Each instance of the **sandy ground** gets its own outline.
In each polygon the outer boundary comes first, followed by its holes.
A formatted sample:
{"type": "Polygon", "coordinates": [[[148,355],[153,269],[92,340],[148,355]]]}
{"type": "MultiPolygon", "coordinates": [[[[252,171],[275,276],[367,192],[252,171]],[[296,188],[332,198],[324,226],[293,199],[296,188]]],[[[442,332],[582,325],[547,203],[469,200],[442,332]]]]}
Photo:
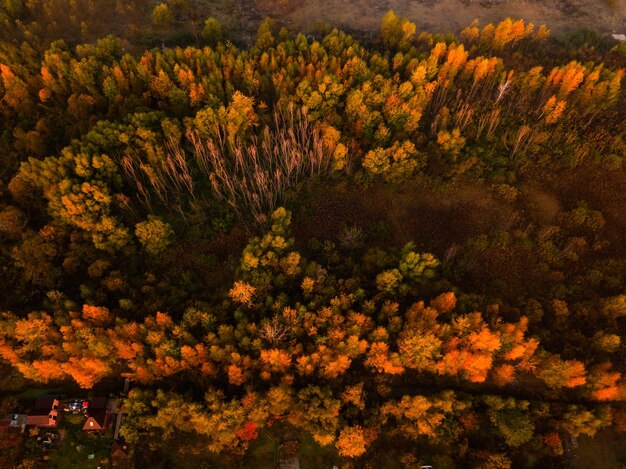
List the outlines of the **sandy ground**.
{"type": "Polygon", "coordinates": [[[582,27],[589,27],[605,33],[626,33],[626,0],[613,0],[613,6],[609,6],[607,0],[316,0],[287,0],[286,5],[280,5],[278,0],[254,0],[256,6],[261,14],[270,15],[288,24],[290,28],[313,32],[320,21],[335,26],[350,30],[365,31],[377,31],[382,17],[387,10],[392,9],[399,15],[410,18],[417,26],[419,31],[445,33],[458,31],[476,19],[483,25],[492,22],[497,22],[507,17],[522,18],[537,25],[546,24],[552,32],[566,32],[582,27]]]}

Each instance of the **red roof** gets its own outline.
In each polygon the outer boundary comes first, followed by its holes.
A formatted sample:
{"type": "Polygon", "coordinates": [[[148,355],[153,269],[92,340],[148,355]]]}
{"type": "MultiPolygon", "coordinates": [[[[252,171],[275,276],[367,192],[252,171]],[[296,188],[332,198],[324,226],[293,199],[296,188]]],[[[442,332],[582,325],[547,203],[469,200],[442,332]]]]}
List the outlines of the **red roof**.
{"type": "Polygon", "coordinates": [[[85,431],[100,431],[105,430],[108,425],[109,421],[110,413],[107,409],[90,409],[88,416],[84,424],[83,429],[85,431]]]}
{"type": "Polygon", "coordinates": [[[33,409],[37,409],[38,410],[43,409],[48,410],[52,409],[54,404],[59,404],[58,400],[54,398],[38,398],[35,403],[33,407],[33,409]]]}
{"type": "Polygon", "coordinates": [[[59,400],[51,398],[41,398],[36,400],[34,407],[28,414],[26,418],[26,424],[28,425],[43,426],[48,427],[57,425],[57,421],[61,418],[60,412],[62,407],[59,400]]]}

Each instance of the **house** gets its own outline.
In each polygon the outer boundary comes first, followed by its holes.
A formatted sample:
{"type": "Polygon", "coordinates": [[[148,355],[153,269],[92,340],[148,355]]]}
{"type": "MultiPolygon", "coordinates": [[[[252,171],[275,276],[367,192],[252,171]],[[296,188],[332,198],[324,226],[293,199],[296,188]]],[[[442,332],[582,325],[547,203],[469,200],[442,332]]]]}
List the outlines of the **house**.
{"type": "Polygon", "coordinates": [[[97,397],[90,400],[87,409],[87,418],[83,426],[83,431],[104,431],[108,426],[111,414],[110,410],[107,406],[107,397],[97,397]]]}
{"type": "Polygon", "coordinates": [[[30,425],[40,427],[56,427],[61,417],[61,409],[62,407],[59,400],[54,398],[41,398],[37,399],[33,408],[26,416],[26,425],[30,425]]]}
{"type": "Polygon", "coordinates": [[[128,460],[129,456],[129,449],[127,444],[123,442],[118,441],[114,441],[112,447],[112,459],[120,461],[124,461],[128,460]]]}

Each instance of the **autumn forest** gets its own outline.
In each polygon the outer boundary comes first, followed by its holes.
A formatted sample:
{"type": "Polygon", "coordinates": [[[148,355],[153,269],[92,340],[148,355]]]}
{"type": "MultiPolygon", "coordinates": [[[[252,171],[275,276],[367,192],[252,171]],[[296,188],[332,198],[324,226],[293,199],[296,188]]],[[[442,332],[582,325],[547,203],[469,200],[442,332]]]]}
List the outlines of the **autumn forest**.
{"type": "MultiPolygon", "coordinates": [[[[281,458],[300,454],[301,467],[384,468],[455,468],[568,467],[580,439],[606,435],[618,440],[626,429],[626,352],[620,339],[626,330],[626,45],[587,30],[554,36],[547,26],[509,18],[494,24],[471,23],[456,34],[421,33],[412,21],[388,11],[373,39],[329,28],[307,36],[268,19],[260,23],[255,39],[246,44],[213,17],[198,23],[197,34],[178,43],[132,42],[121,34],[78,40],[32,22],[36,1],[5,0],[0,15],[0,410],[8,414],[21,392],[35,387],[68,394],[96,392],[125,377],[131,381],[119,435],[133,448],[132,463],[114,467],[277,467],[265,448],[282,441],[281,458]]],[[[0,467],[48,467],[17,444],[0,443],[0,467]]],[[[184,1],[154,7],[151,22],[164,29],[173,22],[184,1]]],[[[79,467],[57,462],[50,467],[79,467]]]]}

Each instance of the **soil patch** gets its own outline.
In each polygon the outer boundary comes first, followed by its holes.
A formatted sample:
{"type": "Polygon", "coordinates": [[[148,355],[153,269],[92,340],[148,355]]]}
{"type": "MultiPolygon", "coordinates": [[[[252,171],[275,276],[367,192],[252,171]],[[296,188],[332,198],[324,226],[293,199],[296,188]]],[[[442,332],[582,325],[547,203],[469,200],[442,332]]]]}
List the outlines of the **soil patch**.
{"type": "Polygon", "coordinates": [[[515,207],[495,197],[489,189],[473,182],[466,185],[457,184],[435,189],[410,185],[394,189],[380,185],[365,189],[354,186],[336,185],[317,187],[309,194],[307,201],[301,203],[302,209],[294,216],[294,231],[298,240],[311,238],[336,240],[344,228],[354,226],[369,234],[377,223],[384,222],[390,229],[389,239],[384,240],[384,244],[399,247],[410,241],[414,242],[419,250],[431,252],[442,257],[451,246],[464,244],[468,239],[495,229],[506,229],[516,217],[515,207]]]}
{"type": "Polygon", "coordinates": [[[554,222],[561,209],[561,204],[557,196],[543,187],[536,183],[531,183],[523,186],[522,191],[525,199],[526,205],[531,213],[532,218],[543,224],[549,224],[554,222]]]}
{"type": "Polygon", "coordinates": [[[609,243],[609,251],[613,256],[626,257],[626,171],[616,171],[594,166],[595,167],[580,167],[570,170],[562,171],[557,174],[545,172],[532,177],[536,184],[543,189],[543,193],[535,192],[535,200],[539,200],[543,197],[543,210],[551,213],[554,209],[554,201],[552,197],[556,197],[563,210],[570,210],[576,207],[578,202],[585,201],[590,209],[599,210],[602,214],[606,222],[602,235],[609,243]],[[548,193],[546,188],[550,188],[548,193]]]}
{"type": "MultiPolygon", "coordinates": [[[[521,185],[521,195],[516,202],[505,201],[479,182],[465,180],[435,188],[413,185],[392,189],[383,185],[366,188],[345,184],[330,184],[317,186],[300,199],[294,212],[293,227],[299,249],[304,248],[309,238],[340,240],[342,231],[354,226],[363,233],[365,244],[401,248],[406,242],[413,241],[419,251],[431,252],[441,259],[463,258],[463,267],[459,272],[458,285],[466,290],[509,299],[546,294],[548,287],[559,280],[541,264],[533,245],[525,242],[503,242],[483,250],[467,247],[467,240],[506,231],[514,237],[531,224],[535,226],[545,226],[558,223],[559,214],[572,209],[583,199],[591,209],[600,210],[607,222],[601,236],[609,242],[608,247],[586,259],[589,263],[601,258],[626,257],[626,196],[626,173],[594,167],[562,171],[552,174],[544,172],[529,176],[521,185]],[[376,227],[382,223],[387,227],[388,235],[381,240],[374,236],[376,227]]],[[[581,273],[587,267],[580,264],[581,273]]]]}

